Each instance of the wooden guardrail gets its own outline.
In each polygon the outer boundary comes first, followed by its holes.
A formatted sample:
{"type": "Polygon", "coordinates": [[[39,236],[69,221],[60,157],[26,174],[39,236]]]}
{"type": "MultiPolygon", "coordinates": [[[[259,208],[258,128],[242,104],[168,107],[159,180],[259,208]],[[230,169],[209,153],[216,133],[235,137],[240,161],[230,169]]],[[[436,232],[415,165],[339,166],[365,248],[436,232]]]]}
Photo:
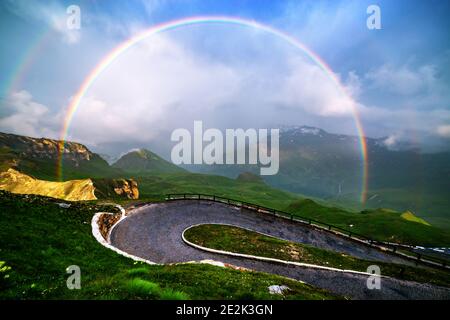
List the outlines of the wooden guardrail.
{"type": "Polygon", "coordinates": [[[362,235],[346,229],[307,217],[303,217],[298,215],[248,202],[215,195],[194,193],[179,193],[175,194],[166,194],[166,201],[179,200],[201,200],[217,202],[242,208],[265,214],[276,216],[298,222],[305,225],[332,233],[345,238],[373,247],[377,248],[385,252],[391,253],[421,263],[450,269],[447,260],[442,259],[413,251],[406,246],[374,240],[362,235]]]}

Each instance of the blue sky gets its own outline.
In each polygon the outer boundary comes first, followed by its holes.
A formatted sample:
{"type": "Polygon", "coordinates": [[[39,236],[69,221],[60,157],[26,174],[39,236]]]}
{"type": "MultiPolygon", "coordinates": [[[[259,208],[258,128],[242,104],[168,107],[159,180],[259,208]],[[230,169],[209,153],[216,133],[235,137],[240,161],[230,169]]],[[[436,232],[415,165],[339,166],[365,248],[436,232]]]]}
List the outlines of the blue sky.
{"type": "MultiPolygon", "coordinates": [[[[199,15],[223,15],[250,19],[269,25],[298,39],[323,59],[338,76],[356,103],[367,135],[386,138],[386,145],[394,149],[402,140],[417,144],[425,150],[449,149],[450,137],[450,2],[401,0],[378,1],[201,1],[188,0],[168,1],[27,1],[1,1],[0,6],[0,69],[0,130],[27,135],[57,137],[65,109],[87,74],[110,50],[134,34],[159,23],[199,15]],[[66,29],[66,8],[73,4],[80,6],[82,28],[76,31],[66,29]],[[367,7],[376,3],[381,9],[382,30],[370,30],[366,27],[367,7]]],[[[125,54],[103,75],[99,77],[84,99],[69,131],[69,137],[100,149],[102,145],[114,144],[125,146],[153,145],[172,128],[187,126],[196,117],[202,117],[212,126],[275,126],[279,124],[304,124],[318,126],[333,132],[354,133],[354,122],[343,100],[314,65],[304,55],[278,39],[230,26],[202,26],[179,29],[159,35],[125,54]],[[181,110],[189,110],[193,117],[175,117],[181,110]],[[123,130],[123,122],[132,123],[136,130],[123,130]],[[142,112],[148,112],[150,119],[142,120],[142,112]]]]}

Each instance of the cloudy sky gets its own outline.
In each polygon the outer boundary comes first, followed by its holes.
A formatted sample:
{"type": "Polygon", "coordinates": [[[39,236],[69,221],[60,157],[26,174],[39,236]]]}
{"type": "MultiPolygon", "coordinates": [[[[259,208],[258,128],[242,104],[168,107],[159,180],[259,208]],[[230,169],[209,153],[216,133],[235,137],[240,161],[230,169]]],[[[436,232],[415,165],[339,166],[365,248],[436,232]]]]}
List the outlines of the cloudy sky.
{"type": "Polygon", "coordinates": [[[192,0],[110,1],[0,1],[0,69],[0,131],[34,136],[59,137],[67,107],[86,76],[116,46],[139,32],[164,22],[195,16],[216,15],[244,18],[270,26],[297,39],[328,64],[342,86],[336,85],[329,73],[314,62],[307,54],[278,37],[256,29],[230,24],[201,24],[182,27],[146,38],[119,56],[95,81],[83,97],[68,130],[68,139],[82,142],[99,152],[118,154],[131,148],[145,146],[157,151],[165,149],[170,142],[170,131],[181,127],[192,129],[194,120],[203,120],[206,127],[229,128],[274,128],[283,125],[313,125],[335,133],[357,134],[352,109],[357,108],[367,137],[387,137],[386,144],[392,148],[403,141],[415,144],[428,151],[450,149],[450,23],[450,1],[390,1],[203,1],[192,0]],[[381,30],[369,30],[366,25],[367,7],[375,2],[381,9],[381,30]],[[81,10],[81,28],[73,31],[67,28],[67,8],[77,4],[81,10]]]}

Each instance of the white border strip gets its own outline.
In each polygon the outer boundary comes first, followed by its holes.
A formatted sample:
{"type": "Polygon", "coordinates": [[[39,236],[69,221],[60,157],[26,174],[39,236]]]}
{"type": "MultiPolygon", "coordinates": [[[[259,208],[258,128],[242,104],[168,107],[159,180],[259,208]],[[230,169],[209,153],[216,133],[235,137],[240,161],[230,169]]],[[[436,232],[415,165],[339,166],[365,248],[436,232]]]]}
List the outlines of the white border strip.
{"type": "MultiPolygon", "coordinates": [[[[190,246],[203,251],[225,255],[246,258],[263,261],[297,266],[305,268],[312,268],[344,273],[349,273],[370,276],[374,276],[374,274],[359,271],[342,269],[304,263],[297,262],[265,257],[244,254],[212,249],[195,244],[189,241],[185,237],[185,232],[190,229],[198,226],[210,224],[223,225],[235,227],[258,233],[273,238],[289,241],[285,239],[275,237],[271,235],[260,232],[247,228],[231,224],[221,223],[203,223],[190,226],[183,230],[181,237],[182,237],[183,242],[190,246]]],[[[117,248],[110,243],[110,236],[112,231],[121,221],[127,217],[124,209],[119,205],[115,205],[121,210],[121,217],[110,229],[107,236],[107,240],[105,240],[100,231],[98,222],[101,215],[105,214],[112,215],[114,213],[104,212],[99,212],[95,213],[91,221],[92,233],[94,237],[101,245],[123,256],[139,262],[143,262],[150,265],[166,265],[164,264],[158,263],[135,256],[117,248]]],[[[225,265],[224,262],[212,260],[204,260],[198,262],[194,261],[186,262],[184,263],[193,263],[191,262],[218,265],[217,263],[225,265]]],[[[381,275],[379,277],[390,278],[390,277],[381,275]]],[[[174,263],[177,264],[184,264],[182,263],[174,263]]]]}
{"type": "MultiPolygon", "coordinates": [[[[110,232],[108,232],[108,241],[104,239],[100,231],[98,223],[100,216],[104,214],[113,215],[112,213],[104,212],[96,212],[91,221],[92,233],[96,240],[105,247],[112,250],[117,253],[128,258],[130,258],[135,261],[143,262],[152,265],[158,265],[157,263],[132,255],[121,250],[113,246],[109,243],[109,238],[110,232]]],[[[115,226],[121,220],[127,217],[123,214],[119,221],[114,224],[115,226]]]]}
{"type": "MultiPolygon", "coordinates": [[[[352,270],[342,269],[311,264],[297,262],[265,257],[251,255],[220,250],[214,249],[209,248],[198,245],[191,242],[185,238],[185,232],[190,229],[198,226],[211,224],[220,225],[230,226],[235,227],[254,232],[259,234],[277,239],[279,238],[253,230],[243,227],[230,224],[222,223],[202,223],[200,224],[192,225],[184,230],[182,234],[182,240],[188,245],[203,251],[225,255],[231,256],[240,257],[263,261],[272,262],[289,265],[293,265],[301,267],[320,269],[344,273],[350,273],[369,276],[377,276],[373,274],[365,272],[352,270]]],[[[391,277],[380,275],[380,277],[389,278],[391,277]]]]}
{"type": "MultiPolygon", "coordinates": [[[[105,240],[100,231],[98,222],[101,215],[106,214],[110,215],[114,215],[113,213],[105,212],[99,212],[95,213],[91,221],[92,233],[94,237],[100,244],[109,249],[123,256],[131,259],[135,261],[142,262],[151,265],[157,265],[161,266],[165,264],[158,263],[135,256],[121,250],[114,246],[110,242],[110,236],[113,229],[115,227],[124,219],[127,217],[125,209],[121,206],[116,204],[112,204],[121,210],[121,217],[111,228],[108,232],[107,240],[105,240]]],[[[227,267],[227,265],[221,261],[209,260],[193,261],[182,262],[173,264],[190,264],[194,263],[205,264],[221,267],[227,267]]],[[[291,280],[302,282],[300,280],[292,279],[291,280]]]]}

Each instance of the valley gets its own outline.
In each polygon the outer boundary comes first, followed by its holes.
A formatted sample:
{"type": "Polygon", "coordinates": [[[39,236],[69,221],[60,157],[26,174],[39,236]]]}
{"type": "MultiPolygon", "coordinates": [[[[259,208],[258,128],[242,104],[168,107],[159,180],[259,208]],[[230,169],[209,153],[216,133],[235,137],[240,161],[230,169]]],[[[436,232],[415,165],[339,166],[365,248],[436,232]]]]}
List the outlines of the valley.
{"type": "MultiPolygon", "coordinates": [[[[135,268],[132,261],[100,246],[91,236],[89,222],[96,211],[117,212],[114,207],[100,208],[111,203],[122,204],[130,213],[149,204],[164,202],[167,194],[184,193],[210,194],[252,203],[286,212],[302,219],[312,219],[379,241],[426,247],[450,247],[450,232],[409,210],[399,211],[385,208],[350,210],[331,201],[275,188],[271,183],[249,171],[242,171],[234,178],[218,175],[190,172],[167,161],[146,149],[130,151],[111,165],[82,145],[69,143],[72,150],[63,154],[63,178],[53,169],[58,158],[57,141],[30,138],[13,135],[1,134],[1,168],[0,179],[2,218],[3,226],[0,234],[2,258],[9,274],[5,283],[7,289],[0,292],[1,297],[10,298],[23,292],[24,298],[50,298],[54,297],[93,298],[94,294],[107,299],[144,297],[153,299],[218,298],[237,298],[248,297],[271,299],[298,299],[302,297],[309,299],[339,299],[346,296],[357,298],[371,298],[361,292],[353,296],[350,291],[335,289],[346,281],[346,276],[334,282],[322,272],[323,281],[318,282],[302,268],[288,277],[308,280],[309,285],[302,285],[282,277],[287,275],[281,267],[270,264],[260,268],[253,264],[217,256],[214,260],[229,262],[225,268],[211,265],[185,263],[194,260],[207,260],[212,257],[197,258],[187,249],[177,257],[186,256],[182,261],[168,261],[169,255],[161,258],[163,263],[178,262],[174,265],[150,266],[143,264],[135,268]],[[45,289],[51,279],[63,279],[65,275],[59,268],[71,260],[81,261],[87,273],[87,289],[80,292],[66,292],[61,284],[51,289],[45,289]],[[216,283],[205,293],[188,284],[194,272],[215,278],[216,283]],[[24,256],[39,260],[46,259],[44,278],[37,278],[35,267],[25,267],[24,256]],[[291,290],[288,295],[274,296],[265,291],[268,285],[286,283],[291,290]],[[105,272],[111,258],[118,263],[118,268],[105,272]],[[235,270],[233,265],[244,266],[261,272],[235,270]],[[6,239],[23,237],[21,244],[14,244],[6,239]],[[40,239],[39,235],[53,230],[52,236],[40,239]],[[226,277],[233,280],[222,289],[226,277]],[[245,284],[239,290],[236,285],[243,280],[245,284]],[[65,200],[69,205],[57,205],[65,200]],[[14,220],[8,217],[15,211],[14,220]],[[89,255],[81,256],[88,249],[89,255]]],[[[408,279],[429,285],[447,286],[446,274],[417,272],[414,268],[399,272],[397,268],[386,263],[384,267],[395,277],[408,279]]],[[[352,270],[360,270],[367,262],[342,257],[308,248],[322,260],[338,261],[352,270]]],[[[417,289],[411,290],[404,297],[419,297],[417,289]]],[[[257,253],[263,256],[278,248],[274,247],[257,253]]],[[[186,216],[177,225],[182,226],[189,221],[186,216]]],[[[387,292],[378,297],[395,297],[387,292]]],[[[120,248],[122,242],[112,241],[120,248]]],[[[439,291],[436,297],[447,293],[439,291]]],[[[249,239],[243,242],[254,243],[249,239]]],[[[243,249],[229,248],[233,251],[243,249]]],[[[436,253],[440,260],[443,256],[436,253]]]]}

